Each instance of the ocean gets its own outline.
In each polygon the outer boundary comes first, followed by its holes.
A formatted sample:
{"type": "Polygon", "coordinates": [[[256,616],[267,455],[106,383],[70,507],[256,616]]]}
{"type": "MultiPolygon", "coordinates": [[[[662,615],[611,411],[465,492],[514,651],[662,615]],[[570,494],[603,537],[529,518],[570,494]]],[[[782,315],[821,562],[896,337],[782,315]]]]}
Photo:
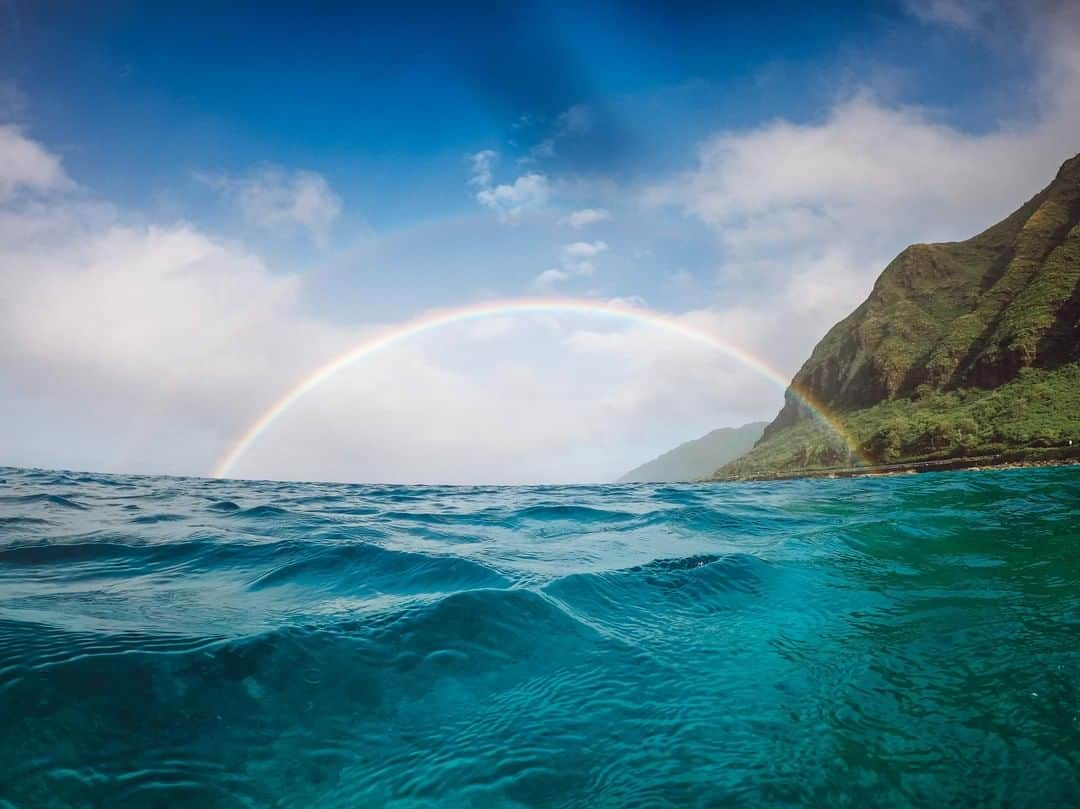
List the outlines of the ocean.
{"type": "Polygon", "coordinates": [[[495,807],[1066,806],[1080,803],[1080,467],[738,484],[505,487],[378,486],[114,476],[0,468],[0,807],[495,807]]]}

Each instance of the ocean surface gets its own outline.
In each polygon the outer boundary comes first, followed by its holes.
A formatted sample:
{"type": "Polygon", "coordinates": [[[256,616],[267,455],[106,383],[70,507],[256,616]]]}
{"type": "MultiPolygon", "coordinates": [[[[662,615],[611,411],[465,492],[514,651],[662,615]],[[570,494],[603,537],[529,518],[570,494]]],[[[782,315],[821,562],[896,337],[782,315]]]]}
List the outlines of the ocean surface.
{"type": "Polygon", "coordinates": [[[94,475],[0,468],[0,807],[379,807],[1074,806],[1080,802],[1080,467],[749,484],[475,488],[275,483],[94,475]]]}

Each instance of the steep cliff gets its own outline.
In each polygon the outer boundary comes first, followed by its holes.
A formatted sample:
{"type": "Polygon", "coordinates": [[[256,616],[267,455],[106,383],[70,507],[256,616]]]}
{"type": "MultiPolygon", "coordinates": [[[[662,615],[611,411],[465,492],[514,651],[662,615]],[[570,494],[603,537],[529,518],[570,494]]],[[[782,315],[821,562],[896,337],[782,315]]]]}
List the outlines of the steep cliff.
{"type": "MultiPolygon", "coordinates": [[[[1027,368],[1042,372],[1038,379],[1056,389],[1074,377],[1055,373],[1080,359],[1080,155],[1065,162],[1050,185],[1003,221],[964,242],[911,245],[884,269],[867,300],[825,335],[795,377],[792,384],[839,416],[860,443],[863,454],[880,461],[884,445],[889,460],[943,452],[955,443],[919,434],[919,429],[937,429],[931,421],[900,426],[901,438],[880,437],[882,427],[869,411],[888,412],[890,418],[915,417],[924,412],[955,410],[960,418],[960,401],[972,401],[1008,384],[1020,391],[1027,368]],[[907,403],[883,409],[887,403],[907,403]]],[[[813,417],[789,391],[783,409],[768,427],[755,450],[735,464],[745,471],[780,465],[782,472],[801,465],[844,464],[847,454],[834,442],[828,442],[806,424],[813,417]],[[776,441],[803,442],[783,453],[776,441]]],[[[976,447],[979,435],[996,436],[998,424],[982,424],[966,438],[968,451],[976,447]]],[[[1072,429],[1067,413],[1060,430],[1072,429]]]]}

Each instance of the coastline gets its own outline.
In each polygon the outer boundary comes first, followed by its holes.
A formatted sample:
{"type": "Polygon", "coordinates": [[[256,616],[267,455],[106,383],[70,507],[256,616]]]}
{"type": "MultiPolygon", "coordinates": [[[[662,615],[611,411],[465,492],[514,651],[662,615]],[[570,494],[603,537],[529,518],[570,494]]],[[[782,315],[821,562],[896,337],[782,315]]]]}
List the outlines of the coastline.
{"type": "Polygon", "coordinates": [[[904,462],[871,466],[838,467],[786,471],[737,476],[715,476],[708,478],[703,482],[736,482],[786,480],[808,478],[844,478],[868,476],[884,476],[947,471],[976,471],[990,469],[1027,468],[1080,465],[1080,445],[1042,449],[1026,448],[991,454],[904,462]]]}

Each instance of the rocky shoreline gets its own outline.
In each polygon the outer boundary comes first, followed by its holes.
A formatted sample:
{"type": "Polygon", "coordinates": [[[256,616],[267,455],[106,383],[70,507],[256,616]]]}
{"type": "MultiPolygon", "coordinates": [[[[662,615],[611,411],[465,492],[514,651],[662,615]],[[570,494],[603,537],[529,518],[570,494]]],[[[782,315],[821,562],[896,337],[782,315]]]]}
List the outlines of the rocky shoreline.
{"type": "Polygon", "coordinates": [[[715,482],[782,480],[809,478],[845,478],[867,476],[913,474],[940,471],[947,471],[1042,467],[1076,465],[1080,464],[1080,445],[1043,449],[1028,448],[992,454],[928,460],[869,466],[839,467],[797,470],[744,476],[714,477],[708,480],[715,482]]]}

